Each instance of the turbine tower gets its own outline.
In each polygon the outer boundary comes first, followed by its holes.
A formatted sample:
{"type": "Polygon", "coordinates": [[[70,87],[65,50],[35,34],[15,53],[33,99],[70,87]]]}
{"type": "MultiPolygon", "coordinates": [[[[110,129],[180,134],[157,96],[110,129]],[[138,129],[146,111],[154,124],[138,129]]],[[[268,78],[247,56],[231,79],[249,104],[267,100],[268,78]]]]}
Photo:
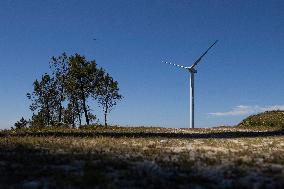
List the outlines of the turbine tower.
{"type": "Polygon", "coordinates": [[[197,71],[195,68],[195,67],[207,53],[218,41],[219,40],[216,40],[199,58],[189,67],[176,64],[168,62],[164,62],[181,68],[186,69],[189,71],[190,75],[190,108],[190,127],[193,128],[194,128],[194,76],[197,71]]]}

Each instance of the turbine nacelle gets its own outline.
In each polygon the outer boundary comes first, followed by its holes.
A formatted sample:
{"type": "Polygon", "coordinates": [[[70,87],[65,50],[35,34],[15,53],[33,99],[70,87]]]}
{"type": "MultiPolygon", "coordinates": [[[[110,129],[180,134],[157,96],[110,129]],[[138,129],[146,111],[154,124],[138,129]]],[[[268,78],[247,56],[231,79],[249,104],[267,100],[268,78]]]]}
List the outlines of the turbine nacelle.
{"type": "Polygon", "coordinates": [[[193,68],[188,68],[188,71],[191,73],[197,73],[197,70],[193,68]]]}

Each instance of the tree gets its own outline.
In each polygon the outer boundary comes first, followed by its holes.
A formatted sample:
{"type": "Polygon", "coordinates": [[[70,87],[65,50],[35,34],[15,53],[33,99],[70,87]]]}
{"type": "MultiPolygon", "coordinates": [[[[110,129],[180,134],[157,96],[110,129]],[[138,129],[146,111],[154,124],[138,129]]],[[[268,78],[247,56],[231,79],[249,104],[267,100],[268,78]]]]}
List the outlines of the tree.
{"type": "Polygon", "coordinates": [[[122,97],[119,93],[118,82],[113,80],[113,79],[109,74],[105,74],[101,79],[100,77],[100,83],[97,87],[96,92],[96,98],[98,101],[98,102],[103,109],[104,113],[104,116],[105,126],[107,126],[107,115],[113,108],[117,103],[119,101],[123,98],[122,97]]]}
{"type": "Polygon", "coordinates": [[[75,125],[76,117],[74,112],[74,108],[71,103],[68,103],[67,107],[64,109],[63,114],[63,122],[66,124],[72,125],[72,127],[73,127],[77,126],[75,125]]]}
{"type": "Polygon", "coordinates": [[[63,54],[57,57],[52,56],[50,63],[50,67],[52,71],[53,75],[55,79],[56,89],[59,96],[57,107],[58,111],[58,122],[60,123],[62,120],[63,103],[66,97],[66,91],[65,89],[67,76],[69,67],[68,62],[69,60],[67,55],[65,54],[67,53],[61,53],[63,54]]]}
{"type": "Polygon", "coordinates": [[[27,93],[27,97],[31,100],[32,100],[32,104],[30,108],[33,112],[37,111],[40,112],[44,119],[44,124],[49,125],[55,121],[56,114],[55,113],[56,108],[55,108],[60,100],[59,98],[58,100],[58,93],[54,79],[47,74],[44,74],[39,82],[37,79],[33,84],[35,90],[31,93],[27,93]]]}
{"type": "Polygon", "coordinates": [[[36,115],[35,112],[32,117],[31,127],[34,128],[44,128],[46,125],[46,119],[44,114],[43,111],[39,111],[39,113],[38,111],[36,115]]]}
{"type": "Polygon", "coordinates": [[[82,125],[82,115],[84,115],[86,124],[88,125],[96,120],[96,116],[92,112],[89,103],[93,101],[93,99],[98,99],[105,112],[105,125],[107,125],[107,115],[116,104],[122,97],[118,92],[118,83],[111,78],[102,68],[98,68],[95,60],[88,61],[84,56],[77,54],[70,56],[68,56],[64,53],[57,57],[52,57],[50,63],[50,67],[52,71],[52,76],[45,74],[42,76],[41,80],[36,80],[33,84],[34,89],[32,93],[28,93],[27,96],[32,102],[30,108],[33,112],[32,125],[38,125],[43,126],[60,123],[65,123],[74,127],[78,124],[82,125]]]}
{"type": "Polygon", "coordinates": [[[85,117],[86,123],[88,126],[90,123],[90,110],[87,101],[91,94],[94,93],[94,85],[96,78],[97,69],[95,61],[87,61],[84,56],[78,55],[80,54],[74,54],[76,55],[70,57],[69,60],[69,68],[66,81],[66,86],[68,93],[69,98],[76,102],[77,104],[77,109],[78,111],[82,108],[85,117]]]}
{"type": "Polygon", "coordinates": [[[22,117],[19,121],[17,121],[14,125],[16,129],[26,128],[29,122],[22,117]]]}
{"type": "Polygon", "coordinates": [[[80,107],[79,106],[77,102],[78,101],[72,101],[72,98],[69,103],[68,103],[66,108],[64,109],[63,114],[63,121],[64,123],[72,125],[72,127],[76,127],[76,121],[79,121],[79,126],[80,126],[82,122],[81,121],[81,114],[82,110],[78,108],[80,107]]]}

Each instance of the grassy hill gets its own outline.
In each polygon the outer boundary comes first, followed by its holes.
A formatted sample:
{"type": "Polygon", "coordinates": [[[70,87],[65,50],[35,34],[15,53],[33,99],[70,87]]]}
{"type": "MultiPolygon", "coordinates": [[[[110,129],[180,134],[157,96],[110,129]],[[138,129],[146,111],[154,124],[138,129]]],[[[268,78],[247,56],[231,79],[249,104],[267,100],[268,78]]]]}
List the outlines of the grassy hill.
{"type": "Polygon", "coordinates": [[[254,115],[252,115],[243,120],[238,126],[239,127],[244,128],[259,129],[263,128],[272,129],[283,129],[284,127],[284,111],[277,110],[275,111],[268,111],[254,115]]]}

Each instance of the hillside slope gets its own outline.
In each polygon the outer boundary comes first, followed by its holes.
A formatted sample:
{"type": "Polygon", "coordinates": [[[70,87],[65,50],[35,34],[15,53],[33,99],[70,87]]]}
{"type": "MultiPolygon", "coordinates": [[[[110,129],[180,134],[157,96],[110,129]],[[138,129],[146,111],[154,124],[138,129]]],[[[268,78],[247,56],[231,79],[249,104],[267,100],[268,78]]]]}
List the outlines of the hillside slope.
{"type": "Polygon", "coordinates": [[[276,110],[274,111],[268,111],[254,115],[252,115],[243,120],[238,126],[238,127],[247,128],[262,128],[283,129],[284,127],[284,111],[276,110]]]}

